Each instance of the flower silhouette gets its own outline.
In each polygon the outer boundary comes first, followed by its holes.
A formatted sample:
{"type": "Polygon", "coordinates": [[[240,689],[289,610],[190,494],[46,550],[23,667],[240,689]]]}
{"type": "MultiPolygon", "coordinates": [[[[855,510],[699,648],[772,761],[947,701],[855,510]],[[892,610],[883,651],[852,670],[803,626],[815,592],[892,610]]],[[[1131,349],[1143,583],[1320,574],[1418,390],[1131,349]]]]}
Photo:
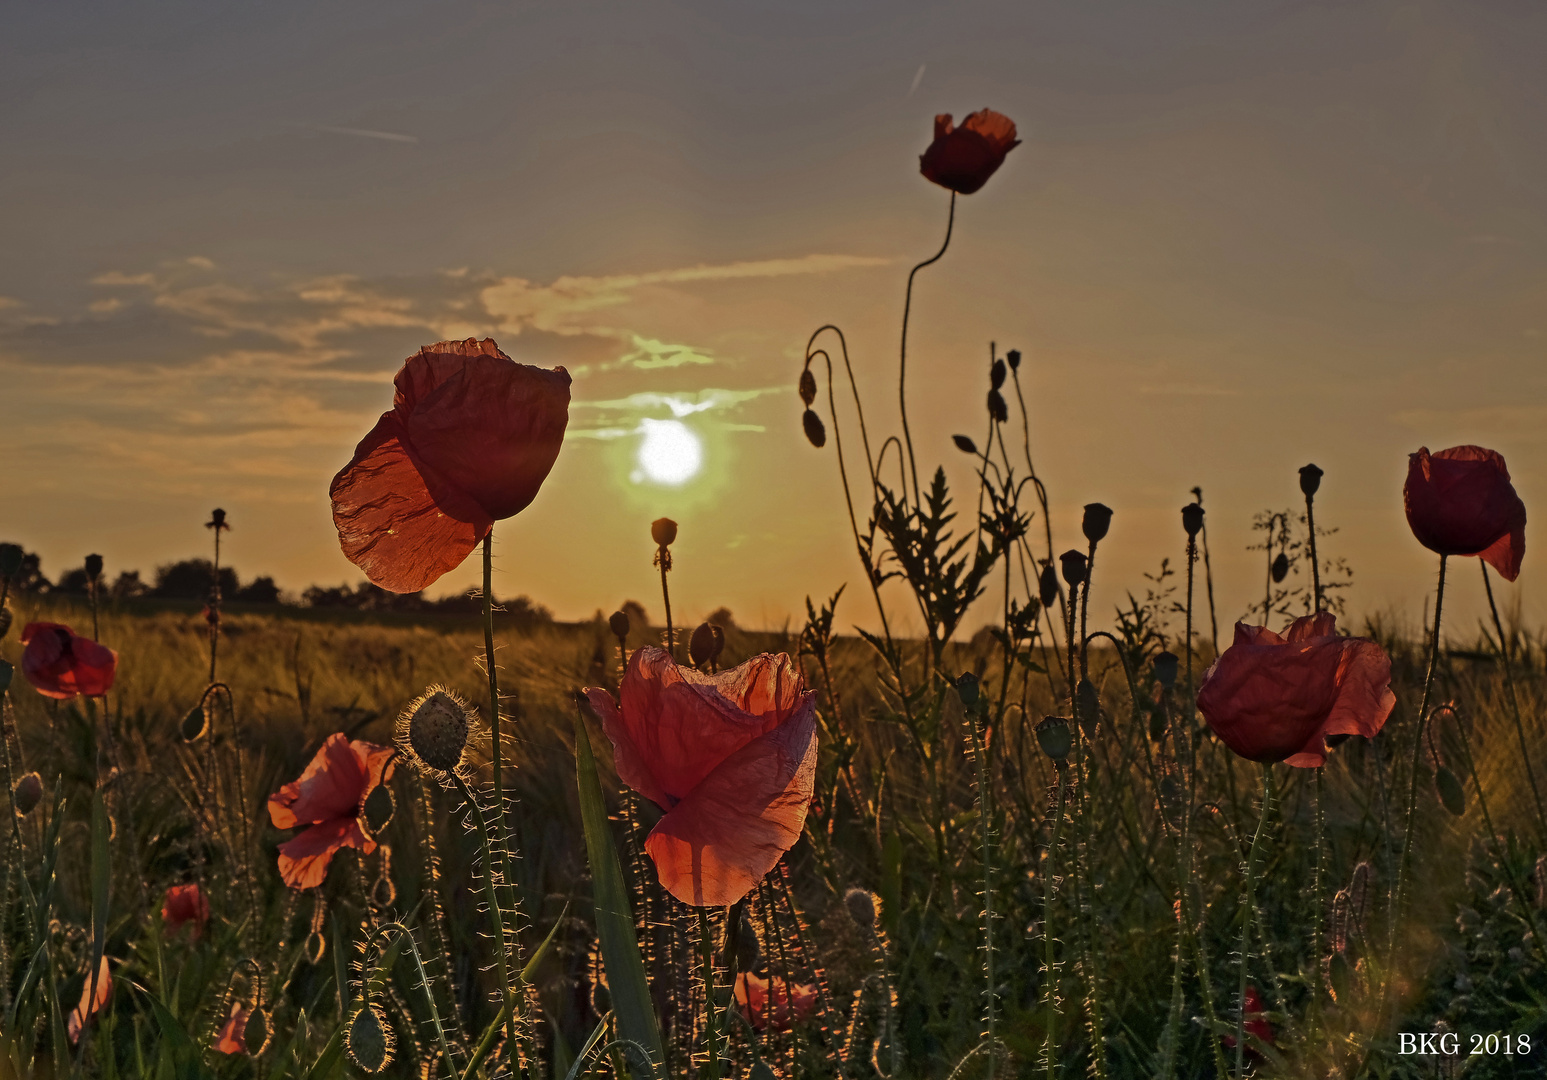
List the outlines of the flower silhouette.
{"type": "Polygon", "coordinates": [[[712,675],[678,666],[664,650],[651,646],[634,652],[620,686],[621,708],[604,689],[588,689],[587,696],[613,746],[617,773],[628,785],[666,811],[645,842],[662,885],[681,901],[697,906],[722,906],[738,901],[758,883],[799,838],[813,794],[817,749],[814,694],[805,690],[799,668],[788,655],[762,654],[731,670],[712,675]]]}
{"type": "Polygon", "coordinates": [[[959,128],[954,128],[951,114],[936,115],[934,123],[934,139],[920,159],[920,171],[928,180],[963,195],[971,194],[979,190],[1002,164],[1008,152],[1020,144],[1016,136],[1016,125],[1007,117],[988,108],[969,114],[959,128]]]}
{"type": "Polygon", "coordinates": [[[407,360],[395,377],[394,405],[357,446],[352,460],[335,476],[330,487],[334,521],[344,554],[378,586],[397,592],[418,592],[461,563],[498,520],[515,515],[531,503],[557,458],[567,424],[570,376],[562,367],[550,370],[514,363],[490,338],[428,345],[407,360]]]}
{"type": "Polygon", "coordinates": [[[168,935],[174,934],[187,924],[193,924],[192,937],[196,940],[201,937],[210,915],[210,906],[198,883],[173,886],[167,890],[162,913],[165,930],[168,935]]]}
{"type": "Polygon", "coordinates": [[[1316,767],[1325,763],[1327,735],[1352,734],[1374,737],[1394,707],[1395,697],[1390,688],[1391,660],[1375,641],[1336,635],[1335,616],[1326,612],[1296,619],[1283,637],[1265,628],[1237,623],[1233,643],[1205,673],[1197,698],[1197,706],[1216,735],[1239,756],[1259,762],[1284,762],[1297,767],[1316,767]]]}
{"type": "Polygon", "coordinates": [[[1525,507],[1513,488],[1503,456],[1495,451],[1465,444],[1431,454],[1425,446],[1410,456],[1408,477],[1404,489],[1404,501],[1408,522],[1418,542],[1440,555],[1479,556],[1509,581],[1517,579],[1524,552],[1525,507]]]}
{"type": "Polygon", "coordinates": [[[741,1011],[756,1030],[786,1031],[815,1012],[818,1001],[817,986],[794,984],[784,979],[765,979],[751,973],[738,974],[734,987],[734,997],[741,1011]]]}
{"type": "Polygon", "coordinates": [[[21,638],[24,649],[21,661],[22,674],[42,695],[64,701],[80,694],[90,697],[104,695],[113,686],[118,657],[116,652],[90,639],[76,635],[68,625],[49,622],[36,622],[25,625],[21,638]]]}
{"type": "Polygon", "coordinates": [[[373,788],[389,779],[396,765],[393,748],[362,741],[350,741],[342,732],[329,736],[297,781],[285,785],[269,797],[268,808],[274,827],[282,829],[311,826],[278,846],[278,867],[285,884],[296,889],[315,888],[323,884],[331,858],[346,845],[369,855],[377,844],[363,832],[357,817],[373,788]]]}

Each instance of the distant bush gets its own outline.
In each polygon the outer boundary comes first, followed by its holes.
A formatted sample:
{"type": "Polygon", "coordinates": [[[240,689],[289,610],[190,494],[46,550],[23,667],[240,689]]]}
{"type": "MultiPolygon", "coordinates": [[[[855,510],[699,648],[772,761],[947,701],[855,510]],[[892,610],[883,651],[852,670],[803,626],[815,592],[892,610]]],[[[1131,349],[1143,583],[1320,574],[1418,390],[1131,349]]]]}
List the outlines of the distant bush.
{"type": "MultiPolygon", "coordinates": [[[[195,558],[159,566],[156,571],[156,582],[151,594],[157,598],[193,600],[207,599],[214,574],[214,565],[209,559],[195,558]]],[[[234,598],[239,590],[239,579],[233,567],[220,567],[218,582],[223,598],[234,598]]]]}

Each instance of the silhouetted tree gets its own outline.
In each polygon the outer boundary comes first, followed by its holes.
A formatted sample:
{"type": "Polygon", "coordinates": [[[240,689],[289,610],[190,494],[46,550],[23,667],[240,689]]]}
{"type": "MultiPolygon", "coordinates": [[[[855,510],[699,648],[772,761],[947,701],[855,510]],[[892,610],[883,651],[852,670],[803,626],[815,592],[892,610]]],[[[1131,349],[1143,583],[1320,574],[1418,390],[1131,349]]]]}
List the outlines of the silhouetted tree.
{"type": "Polygon", "coordinates": [[[270,576],[260,576],[247,585],[240,588],[231,595],[231,599],[247,603],[276,604],[280,602],[280,589],[270,576]]]}
{"type": "Polygon", "coordinates": [[[41,558],[36,553],[24,551],[21,566],[11,580],[11,591],[23,593],[46,593],[52,590],[52,584],[41,572],[41,558]]]}
{"type": "MultiPolygon", "coordinates": [[[[207,600],[212,579],[213,565],[211,560],[195,558],[161,566],[156,569],[156,583],[152,594],[159,598],[197,600],[207,600]]],[[[235,569],[221,566],[219,580],[222,595],[227,598],[233,597],[239,590],[239,582],[235,569]]]]}
{"type": "Polygon", "coordinates": [[[148,595],[151,591],[150,586],[143,581],[138,570],[121,571],[108,590],[113,599],[134,599],[148,595]]]}

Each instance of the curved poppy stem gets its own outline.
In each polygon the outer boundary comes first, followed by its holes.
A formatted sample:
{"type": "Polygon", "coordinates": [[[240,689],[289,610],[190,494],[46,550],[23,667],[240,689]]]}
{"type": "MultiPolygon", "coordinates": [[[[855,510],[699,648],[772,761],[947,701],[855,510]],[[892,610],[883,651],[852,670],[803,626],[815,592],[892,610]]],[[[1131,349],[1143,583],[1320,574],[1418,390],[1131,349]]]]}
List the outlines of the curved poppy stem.
{"type": "Polygon", "coordinates": [[[950,199],[947,230],[943,243],[935,255],[914,266],[909,275],[905,296],[905,306],[902,325],[899,372],[899,398],[902,426],[907,448],[916,509],[921,507],[916,461],[907,417],[905,387],[908,324],[911,310],[911,295],[914,278],[918,271],[936,262],[943,256],[949,245],[954,225],[954,210],[957,196],[953,190],[950,199]]]}
{"type": "Polygon", "coordinates": [[[1512,669],[1512,664],[1501,621],[1493,595],[1487,563],[1479,560],[1489,606],[1497,637],[1499,651],[1503,666],[1507,691],[1522,756],[1521,760],[1530,786],[1544,836],[1547,836],[1547,816],[1535,776],[1524,733],[1512,669]]]}

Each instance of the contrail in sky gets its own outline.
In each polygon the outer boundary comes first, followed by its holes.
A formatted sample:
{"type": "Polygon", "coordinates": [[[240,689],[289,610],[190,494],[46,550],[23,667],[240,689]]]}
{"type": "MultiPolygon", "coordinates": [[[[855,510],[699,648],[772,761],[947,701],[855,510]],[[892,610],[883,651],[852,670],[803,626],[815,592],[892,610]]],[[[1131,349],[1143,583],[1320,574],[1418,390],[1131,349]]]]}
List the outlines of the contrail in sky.
{"type": "Polygon", "coordinates": [[[366,129],[320,125],[302,125],[319,132],[340,134],[398,142],[415,143],[419,141],[417,137],[403,134],[366,129]]]}
{"type": "Polygon", "coordinates": [[[910,99],[920,86],[926,69],[926,65],[921,64],[916,73],[912,81],[908,95],[910,99]]]}

